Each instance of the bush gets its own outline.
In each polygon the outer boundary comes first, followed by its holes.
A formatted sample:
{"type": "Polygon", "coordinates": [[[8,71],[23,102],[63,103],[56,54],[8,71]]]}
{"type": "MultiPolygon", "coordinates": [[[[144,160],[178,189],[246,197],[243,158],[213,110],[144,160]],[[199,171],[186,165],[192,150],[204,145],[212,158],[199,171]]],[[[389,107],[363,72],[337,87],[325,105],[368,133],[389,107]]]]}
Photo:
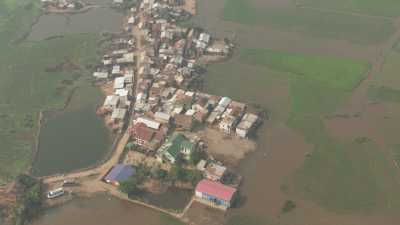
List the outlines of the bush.
{"type": "Polygon", "coordinates": [[[200,160],[208,158],[207,157],[207,156],[205,152],[204,151],[196,150],[191,153],[189,161],[192,165],[196,165],[200,160]]]}
{"type": "Polygon", "coordinates": [[[39,216],[42,211],[43,200],[42,198],[43,190],[41,181],[34,178],[28,175],[23,174],[17,177],[16,183],[18,191],[17,198],[17,202],[14,208],[13,212],[14,224],[19,225],[25,224],[27,222],[31,221],[38,216],[39,216]]]}
{"type": "Polygon", "coordinates": [[[287,213],[295,209],[296,207],[296,205],[294,201],[289,200],[285,201],[285,202],[281,210],[281,212],[282,214],[287,213]]]}
{"type": "Polygon", "coordinates": [[[158,167],[154,168],[153,168],[151,172],[153,178],[159,180],[165,179],[167,175],[167,171],[162,169],[158,167]]]}
{"type": "Polygon", "coordinates": [[[140,193],[141,191],[142,190],[138,187],[138,183],[133,177],[128,180],[120,183],[119,188],[120,191],[125,193],[129,195],[128,196],[132,195],[136,195],[140,193]]]}
{"type": "Polygon", "coordinates": [[[170,178],[175,181],[175,180],[183,182],[189,182],[193,184],[194,185],[203,178],[203,176],[201,172],[196,170],[188,170],[178,165],[174,165],[171,169],[170,174],[170,178]]]}

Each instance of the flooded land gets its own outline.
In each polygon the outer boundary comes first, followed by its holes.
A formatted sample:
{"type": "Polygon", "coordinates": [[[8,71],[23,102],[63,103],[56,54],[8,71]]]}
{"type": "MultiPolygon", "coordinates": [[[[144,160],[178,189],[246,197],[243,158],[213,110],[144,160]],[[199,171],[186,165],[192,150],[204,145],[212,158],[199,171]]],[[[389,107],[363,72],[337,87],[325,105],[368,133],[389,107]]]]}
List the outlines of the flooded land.
{"type": "Polygon", "coordinates": [[[180,225],[181,223],[169,217],[136,205],[104,195],[100,195],[90,198],[77,199],[61,207],[58,207],[50,210],[37,221],[32,224],[35,225],[49,225],[88,224],[86,225],[94,224],[99,225],[122,224],[135,224],[157,225],[161,224],[168,225],[180,225]]]}
{"type": "MultiPolygon", "coordinates": [[[[246,156],[236,169],[244,178],[240,190],[240,199],[234,208],[224,213],[195,204],[187,213],[189,220],[198,225],[374,225],[378,224],[399,225],[400,195],[400,142],[397,137],[400,130],[400,81],[399,72],[400,48],[398,42],[400,38],[400,3],[388,0],[375,1],[371,0],[349,2],[344,0],[198,0],[197,5],[197,14],[192,23],[200,25],[215,35],[234,39],[237,46],[231,59],[208,66],[203,85],[203,92],[229,97],[255,105],[268,113],[268,119],[258,131],[256,137],[257,149],[246,156]],[[295,208],[289,212],[282,212],[283,205],[289,200],[295,203],[295,208]]],[[[34,166],[34,172],[39,175],[61,173],[92,165],[104,157],[109,149],[111,138],[101,120],[95,116],[95,109],[103,97],[93,90],[89,101],[79,98],[85,94],[78,91],[65,111],[48,114],[42,129],[39,154],[34,166]]],[[[164,225],[181,223],[155,211],[103,195],[91,198],[77,199],[65,205],[47,211],[34,225],[62,225],[67,224],[90,225],[129,224],[164,225]]],[[[120,31],[123,17],[110,9],[99,8],[85,13],[66,17],[61,15],[46,15],[39,19],[28,39],[34,41],[68,33],[120,31]]],[[[37,98],[53,94],[56,88],[35,95],[35,88],[47,84],[34,82],[35,78],[31,78],[25,94],[15,98],[21,102],[33,95],[37,98]]],[[[0,142],[11,136],[24,137],[24,145],[28,145],[31,133],[23,129],[15,134],[16,127],[10,126],[10,130],[0,131],[0,142]]],[[[177,207],[181,207],[182,202],[174,202],[171,196],[158,196],[149,200],[167,202],[177,207]]],[[[69,76],[61,74],[62,78],[49,82],[54,86],[69,76]]],[[[41,102],[32,105],[35,110],[48,105],[41,102]]],[[[0,103],[0,110],[12,104],[5,100],[0,103]]],[[[0,125],[10,123],[6,116],[1,116],[0,125]]],[[[26,149],[17,154],[28,158],[26,149]]],[[[15,74],[22,72],[7,66],[15,74]]],[[[61,60],[66,56],[60,53],[57,59],[61,60]]],[[[17,116],[24,122],[25,114],[17,116]]],[[[10,146],[15,142],[7,141],[5,146],[10,146]]],[[[12,174],[6,168],[1,173],[12,174]]],[[[44,64],[38,71],[42,71],[48,64],[44,64]]],[[[61,41],[64,47],[72,45],[61,41]]],[[[14,107],[19,111],[29,109],[14,107]]],[[[61,97],[48,102],[60,101],[61,97]]],[[[187,197],[188,193],[178,193],[187,197]]],[[[36,48],[28,45],[24,48],[36,48]]],[[[47,55],[39,51],[38,55],[47,55]]]]}

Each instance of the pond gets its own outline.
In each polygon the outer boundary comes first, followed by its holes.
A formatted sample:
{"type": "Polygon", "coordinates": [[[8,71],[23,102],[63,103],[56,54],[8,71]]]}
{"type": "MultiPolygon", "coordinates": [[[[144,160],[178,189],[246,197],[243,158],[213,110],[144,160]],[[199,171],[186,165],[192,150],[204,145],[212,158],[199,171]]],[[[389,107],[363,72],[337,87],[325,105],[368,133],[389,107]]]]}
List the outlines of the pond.
{"type": "Polygon", "coordinates": [[[145,192],[140,195],[140,198],[144,200],[142,200],[166,209],[179,210],[181,210],[185,208],[185,207],[189,202],[193,194],[193,192],[189,190],[181,189],[173,187],[171,187],[164,193],[160,194],[156,194],[145,192]]]}
{"type": "Polygon", "coordinates": [[[108,7],[101,7],[99,8],[95,8],[83,13],[66,15],[58,14],[48,14],[41,16],[36,24],[32,27],[32,31],[26,39],[30,41],[40,41],[55,36],[78,33],[92,33],[111,32],[113,33],[120,32],[122,28],[123,15],[115,10],[108,7]]]}
{"type": "Polygon", "coordinates": [[[97,88],[88,85],[80,88],[75,91],[71,100],[67,108],[62,111],[45,113],[45,118],[43,126],[41,130],[39,151],[33,167],[33,174],[40,176],[44,176],[59,173],[63,173],[77,169],[84,168],[92,165],[104,158],[108,151],[110,150],[112,138],[102,119],[95,114],[97,106],[101,103],[103,96],[97,88]]]}

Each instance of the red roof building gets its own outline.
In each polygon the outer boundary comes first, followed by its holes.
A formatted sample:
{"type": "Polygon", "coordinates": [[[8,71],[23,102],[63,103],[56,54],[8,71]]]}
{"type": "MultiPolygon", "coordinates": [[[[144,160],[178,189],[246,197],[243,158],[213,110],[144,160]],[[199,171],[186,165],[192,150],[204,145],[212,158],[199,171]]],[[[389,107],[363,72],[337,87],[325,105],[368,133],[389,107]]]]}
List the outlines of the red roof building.
{"type": "Polygon", "coordinates": [[[154,150],[159,147],[164,140],[166,134],[168,130],[167,128],[161,127],[157,130],[147,127],[146,124],[140,122],[138,123],[137,123],[131,128],[130,133],[136,144],[136,145],[140,146],[149,150],[154,150]]]}
{"type": "Polygon", "coordinates": [[[220,208],[225,209],[229,208],[231,206],[236,194],[237,190],[233,187],[227,186],[218,182],[211,181],[209,180],[204,179],[198,183],[196,187],[195,195],[197,200],[204,203],[220,208]]]}

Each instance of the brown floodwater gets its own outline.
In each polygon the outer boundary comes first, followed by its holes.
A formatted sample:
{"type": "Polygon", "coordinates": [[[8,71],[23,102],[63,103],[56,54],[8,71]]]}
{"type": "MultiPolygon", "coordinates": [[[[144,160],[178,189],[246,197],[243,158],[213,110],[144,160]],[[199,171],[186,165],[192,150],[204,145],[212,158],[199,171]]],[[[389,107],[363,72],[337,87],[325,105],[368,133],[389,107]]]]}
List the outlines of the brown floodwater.
{"type": "Polygon", "coordinates": [[[110,197],[106,195],[99,195],[95,197],[76,199],[60,207],[56,207],[45,212],[47,213],[32,224],[35,225],[121,225],[125,224],[134,225],[156,225],[165,224],[166,218],[161,214],[131,203],[110,197]]]}
{"type": "MultiPolygon", "coordinates": [[[[289,83],[280,72],[250,66],[243,63],[236,56],[230,60],[210,66],[206,78],[205,91],[216,94],[230,96],[241,101],[259,104],[270,113],[271,119],[265,122],[257,134],[258,149],[244,160],[237,169],[245,179],[240,189],[241,199],[237,207],[226,213],[219,212],[196,204],[188,211],[188,218],[200,225],[209,225],[232,224],[232,217],[238,225],[264,225],[268,224],[299,225],[374,225],[378,224],[399,225],[399,218],[392,215],[340,214],[329,211],[312,202],[287,192],[284,185],[297,168],[302,166],[306,153],[312,151],[314,146],[306,142],[300,134],[287,127],[286,123],[290,110],[289,83]],[[286,215],[279,215],[283,203],[289,199],[295,200],[297,207],[295,211],[286,215]],[[276,76],[263,76],[266,72],[276,76]]],[[[383,61],[380,57],[390,43],[377,46],[364,46],[340,40],[312,37],[291,31],[278,30],[268,26],[258,27],[248,26],[222,21],[221,16],[224,0],[202,0],[197,2],[199,15],[195,18],[196,22],[217,35],[227,37],[236,37],[239,48],[264,48],[276,50],[361,59],[365,59],[375,62],[373,72],[379,72],[380,65],[383,61]]],[[[379,146],[386,146],[395,140],[399,130],[398,126],[400,107],[391,105],[372,105],[368,103],[366,95],[369,80],[367,79],[341,111],[361,114],[361,116],[349,118],[333,118],[324,120],[329,135],[341,140],[352,139],[362,136],[369,137],[377,141],[379,146]],[[387,137],[385,129],[393,133],[387,137]]],[[[65,224],[86,225],[142,224],[165,225],[159,214],[153,211],[103,196],[90,199],[79,199],[59,208],[50,211],[33,225],[61,225],[65,224]]],[[[290,0],[253,0],[261,6],[285,7],[290,0]]]]}

